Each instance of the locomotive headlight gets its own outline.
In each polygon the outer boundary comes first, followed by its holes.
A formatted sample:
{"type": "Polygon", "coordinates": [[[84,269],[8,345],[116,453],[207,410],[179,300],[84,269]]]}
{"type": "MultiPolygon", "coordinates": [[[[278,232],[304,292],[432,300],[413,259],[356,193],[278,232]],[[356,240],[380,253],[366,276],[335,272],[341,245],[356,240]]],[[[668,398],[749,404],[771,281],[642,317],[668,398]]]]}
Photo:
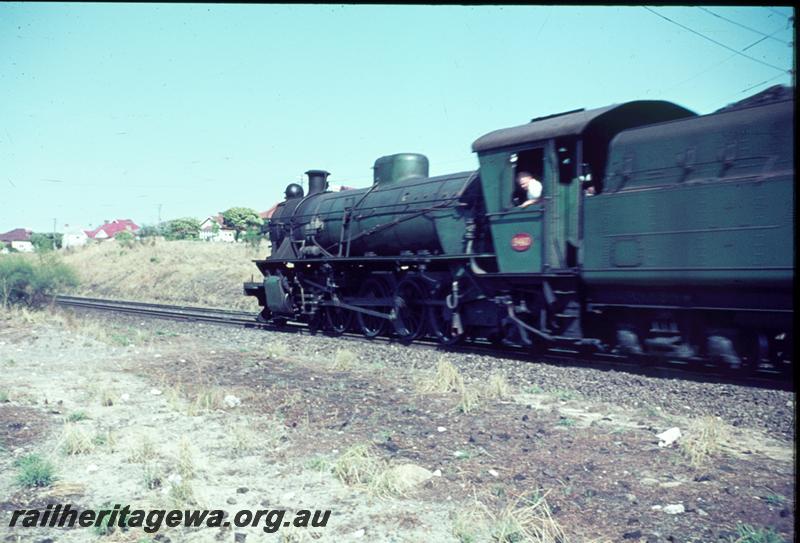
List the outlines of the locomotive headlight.
{"type": "Polygon", "coordinates": [[[294,263],[290,262],[287,262],[286,265],[286,267],[290,269],[293,268],[294,268],[294,263]]]}
{"type": "Polygon", "coordinates": [[[409,268],[409,266],[408,265],[407,265],[400,266],[400,269],[403,270],[408,270],[409,268]]]}

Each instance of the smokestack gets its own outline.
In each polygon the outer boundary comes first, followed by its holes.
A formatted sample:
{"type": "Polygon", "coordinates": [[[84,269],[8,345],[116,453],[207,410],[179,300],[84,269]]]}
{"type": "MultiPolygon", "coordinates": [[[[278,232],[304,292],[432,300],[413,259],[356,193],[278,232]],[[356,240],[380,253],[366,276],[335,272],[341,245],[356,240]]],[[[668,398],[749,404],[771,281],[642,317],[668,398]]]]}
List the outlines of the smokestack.
{"type": "Polygon", "coordinates": [[[308,188],[309,186],[308,194],[309,196],[327,190],[328,185],[327,178],[331,173],[324,170],[310,170],[305,172],[308,177],[308,188]]]}

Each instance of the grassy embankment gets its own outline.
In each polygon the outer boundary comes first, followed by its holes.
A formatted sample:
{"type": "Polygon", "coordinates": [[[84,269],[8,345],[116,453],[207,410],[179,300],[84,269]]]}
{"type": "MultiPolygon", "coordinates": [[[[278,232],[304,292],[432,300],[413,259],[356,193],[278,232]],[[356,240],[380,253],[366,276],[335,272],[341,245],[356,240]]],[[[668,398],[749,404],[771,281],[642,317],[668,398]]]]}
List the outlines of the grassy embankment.
{"type": "Polygon", "coordinates": [[[76,270],[81,284],[70,293],[77,295],[143,301],[251,310],[257,309],[255,298],[243,296],[242,283],[260,275],[252,260],[265,257],[268,252],[264,243],[257,250],[245,244],[232,244],[183,241],[156,241],[152,243],[137,243],[128,248],[113,242],[91,245],[64,253],[63,261],[76,270]]]}

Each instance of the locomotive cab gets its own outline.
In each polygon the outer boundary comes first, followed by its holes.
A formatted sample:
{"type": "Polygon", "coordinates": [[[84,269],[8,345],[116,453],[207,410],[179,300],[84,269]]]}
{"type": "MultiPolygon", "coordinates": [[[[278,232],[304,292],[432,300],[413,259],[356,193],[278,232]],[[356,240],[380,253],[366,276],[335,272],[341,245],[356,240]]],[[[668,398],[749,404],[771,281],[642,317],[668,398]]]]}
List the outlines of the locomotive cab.
{"type": "Polygon", "coordinates": [[[535,119],[528,124],[495,131],[483,136],[474,142],[473,151],[477,152],[480,164],[480,176],[493,243],[496,250],[498,274],[542,274],[571,272],[580,266],[580,248],[582,236],[581,211],[585,194],[600,194],[604,188],[601,174],[605,169],[609,142],[618,133],[628,128],[695,115],[682,107],[663,101],[639,101],[592,110],[577,110],[535,119]],[[542,184],[541,196],[536,203],[524,207],[519,205],[519,188],[515,180],[520,171],[532,172],[542,184]]]}

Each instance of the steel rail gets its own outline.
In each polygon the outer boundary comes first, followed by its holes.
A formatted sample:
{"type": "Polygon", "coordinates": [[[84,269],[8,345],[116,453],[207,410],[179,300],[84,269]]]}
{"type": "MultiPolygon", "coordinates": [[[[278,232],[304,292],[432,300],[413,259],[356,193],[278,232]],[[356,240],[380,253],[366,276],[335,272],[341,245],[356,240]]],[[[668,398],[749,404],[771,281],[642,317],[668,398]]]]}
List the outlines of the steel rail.
{"type": "Polygon", "coordinates": [[[590,354],[564,349],[533,353],[524,347],[500,346],[481,341],[445,346],[432,339],[422,338],[408,344],[392,337],[378,336],[370,339],[356,332],[347,332],[338,335],[315,329],[306,324],[290,321],[283,325],[261,322],[250,312],[191,306],[186,306],[58,295],[53,298],[54,304],[66,307],[109,311],[133,315],[252,328],[285,333],[320,335],[361,343],[399,344],[407,347],[484,356],[500,357],[512,360],[594,369],[602,371],[618,371],[650,377],[669,378],[700,382],[733,384],[761,388],[794,391],[793,380],[778,372],[770,373],[740,374],[732,370],[723,371],[717,366],[700,366],[678,361],[654,363],[652,359],[636,360],[625,356],[602,353],[590,354]]]}

